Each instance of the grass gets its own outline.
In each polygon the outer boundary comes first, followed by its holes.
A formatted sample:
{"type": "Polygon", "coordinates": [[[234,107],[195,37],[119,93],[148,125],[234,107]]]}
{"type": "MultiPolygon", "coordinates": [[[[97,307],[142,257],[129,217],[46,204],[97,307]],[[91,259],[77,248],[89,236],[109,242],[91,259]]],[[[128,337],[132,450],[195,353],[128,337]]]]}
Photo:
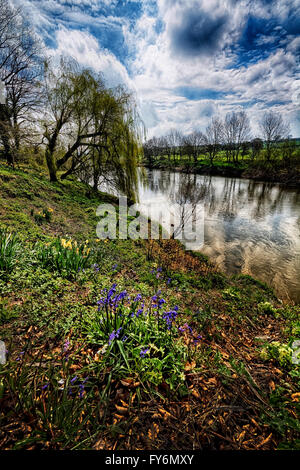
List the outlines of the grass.
{"type": "Polygon", "coordinates": [[[187,171],[192,171],[193,173],[219,175],[237,177],[243,177],[273,182],[279,182],[292,187],[298,187],[300,180],[300,156],[299,149],[296,148],[292,157],[289,161],[285,160],[279,150],[273,157],[269,163],[266,159],[264,149],[258,158],[253,160],[250,154],[247,154],[242,157],[240,156],[237,162],[228,161],[224,151],[219,152],[212,164],[205,154],[199,155],[196,161],[187,155],[185,155],[168,158],[166,154],[153,158],[151,164],[145,158],[143,164],[152,168],[163,169],[167,169],[184,172],[187,171]]]}
{"type": "Polygon", "coordinates": [[[185,251],[175,240],[153,241],[130,240],[98,241],[96,235],[96,209],[102,201],[116,203],[115,198],[93,191],[73,179],[54,184],[49,182],[44,172],[25,168],[14,171],[0,165],[0,222],[3,247],[14,240],[15,250],[0,251],[0,312],[1,338],[8,350],[7,363],[0,367],[0,449],[9,449],[247,449],[299,448],[299,368],[292,360],[292,343],[300,337],[299,307],[280,304],[268,286],[248,276],[228,277],[217,271],[207,257],[185,251]]]}

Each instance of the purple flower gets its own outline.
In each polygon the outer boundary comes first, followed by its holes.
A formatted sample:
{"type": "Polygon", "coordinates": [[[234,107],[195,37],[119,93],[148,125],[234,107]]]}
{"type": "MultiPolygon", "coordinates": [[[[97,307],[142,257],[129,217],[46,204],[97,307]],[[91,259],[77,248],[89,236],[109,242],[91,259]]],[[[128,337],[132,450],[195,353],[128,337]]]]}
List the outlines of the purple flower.
{"type": "Polygon", "coordinates": [[[171,282],[171,278],[168,278],[167,282],[168,286],[171,282]]]}
{"type": "Polygon", "coordinates": [[[67,339],[64,344],[63,346],[63,350],[64,352],[68,351],[68,350],[70,346],[70,341],[67,339]]]}
{"type": "Polygon", "coordinates": [[[42,390],[46,390],[49,386],[49,383],[45,384],[42,388],[42,390]]]}
{"type": "Polygon", "coordinates": [[[201,334],[200,336],[199,334],[195,340],[194,338],[194,344],[197,345],[200,341],[202,338],[201,334]]]}
{"type": "Polygon", "coordinates": [[[17,357],[16,361],[20,361],[22,357],[25,353],[26,352],[22,351],[19,353],[18,359],[17,357]]]}
{"type": "Polygon", "coordinates": [[[115,338],[119,338],[120,332],[122,329],[122,327],[120,327],[116,332],[115,330],[110,334],[109,339],[109,346],[112,343],[115,338]]]}
{"type": "Polygon", "coordinates": [[[70,382],[71,384],[75,383],[78,378],[78,376],[75,376],[70,382]]]}
{"type": "Polygon", "coordinates": [[[143,312],[143,305],[142,308],[138,309],[137,313],[136,314],[137,319],[143,312]]]}
{"type": "Polygon", "coordinates": [[[158,300],[158,308],[160,309],[165,302],[166,304],[166,301],[162,298],[158,300]]]}
{"type": "Polygon", "coordinates": [[[173,322],[176,318],[178,314],[178,308],[176,305],[173,309],[167,312],[165,311],[163,314],[163,319],[166,321],[167,327],[170,330],[172,326],[173,322]]]}
{"type": "Polygon", "coordinates": [[[83,384],[80,384],[79,387],[79,398],[82,398],[84,393],[84,390],[85,388],[83,384]]]}
{"type": "Polygon", "coordinates": [[[148,347],[149,348],[142,349],[140,353],[140,357],[142,358],[146,358],[145,357],[150,348],[148,347]]]}

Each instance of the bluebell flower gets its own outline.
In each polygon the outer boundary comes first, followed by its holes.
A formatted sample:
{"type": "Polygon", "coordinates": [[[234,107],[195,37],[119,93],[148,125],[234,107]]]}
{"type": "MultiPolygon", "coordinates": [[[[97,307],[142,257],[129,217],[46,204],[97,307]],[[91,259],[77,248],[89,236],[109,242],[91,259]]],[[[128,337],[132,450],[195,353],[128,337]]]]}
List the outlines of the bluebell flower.
{"type": "Polygon", "coordinates": [[[162,316],[165,321],[166,321],[167,327],[169,329],[171,329],[173,322],[176,318],[178,314],[178,307],[176,306],[171,310],[167,312],[165,311],[162,316]]]}
{"type": "Polygon", "coordinates": [[[148,347],[149,348],[142,349],[140,353],[140,357],[143,358],[145,357],[150,348],[148,347]]]}
{"type": "Polygon", "coordinates": [[[115,338],[119,338],[120,332],[122,329],[122,327],[120,327],[116,332],[115,330],[110,334],[109,339],[109,346],[112,343],[115,338]]]}
{"type": "Polygon", "coordinates": [[[19,353],[18,359],[17,357],[16,361],[20,361],[22,357],[25,353],[26,352],[22,351],[19,353]]]}
{"type": "Polygon", "coordinates": [[[166,304],[166,301],[162,298],[158,300],[158,308],[160,309],[165,302],[166,304]]]}
{"type": "Polygon", "coordinates": [[[143,312],[143,308],[141,308],[139,309],[138,310],[136,314],[137,319],[143,312]]]}
{"type": "Polygon", "coordinates": [[[64,344],[63,346],[63,350],[64,352],[68,351],[68,350],[70,346],[70,341],[67,339],[64,344]]]}
{"type": "Polygon", "coordinates": [[[79,387],[79,397],[82,398],[84,393],[84,390],[85,388],[83,384],[80,384],[79,387]]]}

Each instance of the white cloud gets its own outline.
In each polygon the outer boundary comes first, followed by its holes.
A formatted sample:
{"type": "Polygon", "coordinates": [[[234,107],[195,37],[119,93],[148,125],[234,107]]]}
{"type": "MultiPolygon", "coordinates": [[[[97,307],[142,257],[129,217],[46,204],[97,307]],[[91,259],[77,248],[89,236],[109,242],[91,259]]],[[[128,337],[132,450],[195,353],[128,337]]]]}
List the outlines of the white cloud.
{"type": "Polygon", "coordinates": [[[60,28],[56,33],[57,48],[48,50],[49,55],[59,57],[62,55],[67,55],[73,57],[81,66],[89,67],[98,72],[102,72],[104,77],[107,82],[108,86],[113,87],[124,84],[131,89],[135,88],[126,69],[110,51],[101,49],[98,42],[95,37],[86,32],[75,30],[69,30],[65,28],[60,28]]]}
{"type": "MultiPolygon", "coordinates": [[[[239,68],[234,67],[236,53],[232,52],[226,47],[213,56],[201,56],[185,57],[172,54],[170,32],[173,26],[182,18],[183,10],[196,4],[206,12],[213,12],[220,6],[220,2],[209,0],[194,1],[180,0],[158,0],[159,18],[167,25],[159,35],[155,30],[156,19],[145,13],[137,23],[133,31],[124,30],[125,37],[135,50],[135,58],[130,65],[131,74],[141,100],[145,121],[149,128],[149,137],[155,134],[161,135],[170,129],[176,127],[188,132],[198,126],[203,130],[209,121],[208,108],[224,117],[227,112],[244,106],[253,122],[253,133],[258,134],[258,121],[262,116],[263,112],[270,108],[283,113],[286,118],[295,119],[295,104],[291,99],[291,90],[295,81],[293,74],[296,68],[296,59],[295,52],[299,44],[297,40],[292,40],[286,49],[280,48],[266,58],[239,68]],[[202,89],[210,89],[228,94],[218,100],[188,100],[177,95],[177,89],[184,86],[202,89]]],[[[238,3],[229,0],[222,3],[222,7],[231,6],[230,12],[231,16],[228,30],[231,34],[230,40],[234,44],[240,33],[240,29],[246,17],[246,0],[238,3]]],[[[284,18],[287,14],[287,2],[277,3],[274,7],[274,12],[257,0],[254,7],[257,14],[265,18],[275,14],[284,18]]]]}
{"type": "MultiPolygon", "coordinates": [[[[136,92],[143,118],[149,130],[148,135],[160,135],[175,127],[186,133],[198,127],[203,130],[206,126],[212,112],[223,116],[228,112],[244,106],[252,120],[254,135],[258,132],[257,123],[266,109],[273,109],[281,112],[295,123],[299,88],[294,76],[297,66],[296,57],[300,44],[300,38],[282,36],[291,11],[295,16],[300,0],[279,0],[271,2],[264,0],[157,0],[157,13],[154,14],[153,0],[141,0],[145,11],[133,26],[129,19],[110,15],[117,14],[114,8],[116,0],[36,0],[11,0],[29,10],[31,20],[43,36],[55,37],[57,47],[48,51],[54,56],[71,55],[81,64],[102,72],[110,87],[122,83],[136,92]],[[214,52],[208,55],[204,53],[179,56],[174,45],[173,29],[180,25],[187,11],[200,12],[209,19],[224,18],[220,32],[220,42],[213,40],[214,52]],[[272,35],[258,35],[256,45],[268,47],[275,38],[284,37],[277,49],[266,58],[239,68],[235,67],[238,51],[229,47],[237,43],[250,11],[252,16],[268,20],[279,19],[278,29],[274,28],[272,35]],[[102,48],[95,37],[86,30],[92,25],[111,29],[116,27],[122,30],[130,54],[124,62],[126,67],[109,51],[102,48]],[[207,99],[189,100],[177,91],[181,87],[190,87],[222,93],[220,99],[212,100],[207,99]],[[54,12],[60,13],[57,19],[49,15],[54,12]],[[158,29],[158,20],[164,27],[158,29]],[[99,12],[100,3],[104,10],[99,12]]],[[[294,136],[298,134],[293,123],[294,136]]]]}

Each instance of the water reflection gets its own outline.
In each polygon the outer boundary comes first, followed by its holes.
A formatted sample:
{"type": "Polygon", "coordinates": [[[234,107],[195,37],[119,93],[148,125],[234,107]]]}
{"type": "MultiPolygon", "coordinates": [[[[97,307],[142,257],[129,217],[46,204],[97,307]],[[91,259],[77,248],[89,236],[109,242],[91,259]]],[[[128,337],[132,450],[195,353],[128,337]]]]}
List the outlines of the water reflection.
{"type": "Polygon", "coordinates": [[[148,185],[140,183],[139,196],[141,203],[158,203],[165,206],[166,211],[170,209],[174,203],[181,204],[203,202],[205,209],[204,244],[201,251],[211,257],[219,266],[223,270],[231,274],[240,273],[249,274],[273,286],[281,298],[290,299],[300,303],[300,192],[283,188],[282,186],[241,179],[181,174],[167,171],[153,170],[148,170],[148,185]]]}

